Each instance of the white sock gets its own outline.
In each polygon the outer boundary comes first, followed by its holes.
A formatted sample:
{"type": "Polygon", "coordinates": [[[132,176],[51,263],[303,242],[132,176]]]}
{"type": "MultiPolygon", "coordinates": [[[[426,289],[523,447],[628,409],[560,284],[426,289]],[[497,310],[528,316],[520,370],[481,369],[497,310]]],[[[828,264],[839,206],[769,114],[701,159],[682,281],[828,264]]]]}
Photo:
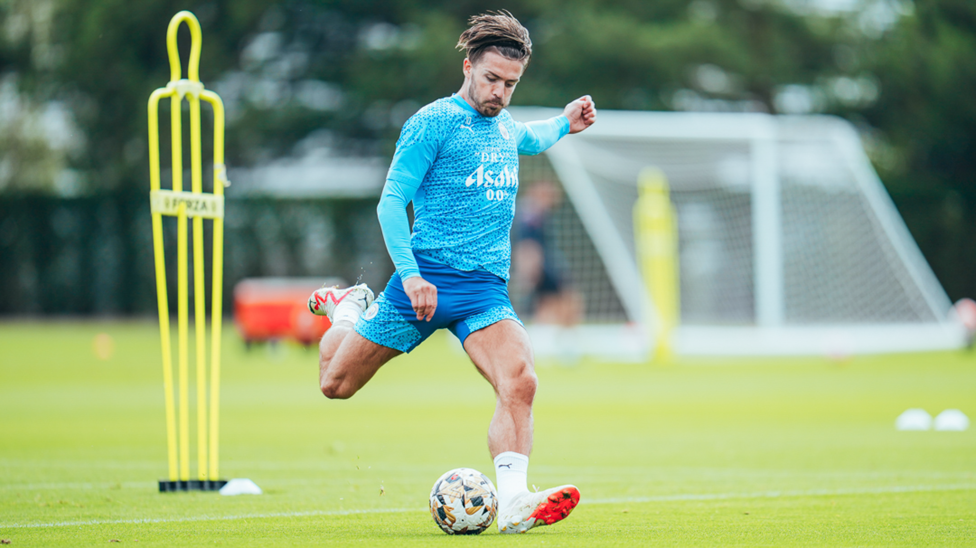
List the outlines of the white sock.
{"type": "Polygon", "coordinates": [[[521,492],[527,491],[527,469],[529,460],[528,456],[513,452],[503,452],[495,457],[494,462],[496,473],[496,486],[498,493],[499,510],[505,508],[512,499],[521,492]]]}
{"type": "Polygon", "coordinates": [[[359,304],[351,299],[349,300],[344,300],[337,305],[333,312],[331,321],[334,325],[341,321],[348,321],[355,324],[363,312],[363,311],[359,304]]]}

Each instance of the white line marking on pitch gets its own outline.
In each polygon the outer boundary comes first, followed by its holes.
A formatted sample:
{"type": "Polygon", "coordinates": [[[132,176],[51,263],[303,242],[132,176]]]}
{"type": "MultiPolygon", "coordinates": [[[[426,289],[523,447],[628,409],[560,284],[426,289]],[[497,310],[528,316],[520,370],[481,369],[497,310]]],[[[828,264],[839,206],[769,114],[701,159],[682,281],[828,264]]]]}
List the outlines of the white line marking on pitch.
{"type": "Polygon", "coordinates": [[[111,524],[144,524],[190,522],[211,521],[225,521],[282,517],[339,516],[347,515],[416,512],[422,511],[415,509],[400,508],[398,509],[345,510],[325,511],[311,511],[232,515],[224,516],[197,516],[173,518],[153,518],[110,520],[93,520],[66,522],[0,525],[0,529],[9,528],[45,528],[111,524]]]}
{"type": "MultiPolygon", "coordinates": [[[[968,490],[976,490],[976,484],[961,484],[900,486],[881,487],[862,489],[847,489],[829,490],[825,489],[772,491],[747,493],[680,494],[646,497],[627,497],[584,500],[584,504],[602,504],[689,501],[704,501],[711,500],[773,498],[811,496],[835,496],[869,494],[928,492],[968,490]]],[[[426,510],[417,508],[315,511],[287,512],[217,516],[197,516],[170,518],[153,518],[110,520],[92,520],[65,522],[13,524],[0,524],[0,529],[69,527],[111,524],[146,524],[215,521],[225,521],[287,517],[341,516],[348,515],[421,512],[426,510]]]]}
{"type": "Polygon", "coordinates": [[[686,494],[639,497],[628,497],[597,499],[583,502],[590,504],[601,504],[655,502],[737,499],[775,498],[788,497],[813,496],[833,496],[871,494],[904,493],[916,492],[970,490],[976,489],[976,484],[959,484],[900,486],[892,486],[858,489],[837,489],[791,490],[744,493],[686,494]]]}

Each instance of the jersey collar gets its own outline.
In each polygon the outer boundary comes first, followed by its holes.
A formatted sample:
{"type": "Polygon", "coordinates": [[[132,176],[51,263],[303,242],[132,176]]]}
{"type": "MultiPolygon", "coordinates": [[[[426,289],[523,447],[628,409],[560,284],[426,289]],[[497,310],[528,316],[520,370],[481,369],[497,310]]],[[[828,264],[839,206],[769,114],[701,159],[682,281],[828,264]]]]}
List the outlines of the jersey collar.
{"type": "Polygon", "coordinates": [[[481,114],[475,109],[462,97],[459,94],[455,93],[450,97],[458,106],[466,110],[467,112],[481,116],[481,114]]]}

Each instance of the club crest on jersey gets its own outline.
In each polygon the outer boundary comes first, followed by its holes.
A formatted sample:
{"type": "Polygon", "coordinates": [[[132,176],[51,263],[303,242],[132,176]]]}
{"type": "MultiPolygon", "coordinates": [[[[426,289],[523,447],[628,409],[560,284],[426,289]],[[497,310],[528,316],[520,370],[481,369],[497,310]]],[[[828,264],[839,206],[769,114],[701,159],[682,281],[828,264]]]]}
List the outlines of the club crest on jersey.
{"type": "Polygon", "coordinates": [[[370,320],[377,315],[379,306],[378,303],[373,303],[370,307],[369,306],[363,315],[364,320],[370,320]]]}
{"type": "Polygon", "coordinates": [[[505,140],[509,140],[510,136],[509,132],[507,128],[504,123],[499,123],[499,130],[502,136],[505,140]]]}

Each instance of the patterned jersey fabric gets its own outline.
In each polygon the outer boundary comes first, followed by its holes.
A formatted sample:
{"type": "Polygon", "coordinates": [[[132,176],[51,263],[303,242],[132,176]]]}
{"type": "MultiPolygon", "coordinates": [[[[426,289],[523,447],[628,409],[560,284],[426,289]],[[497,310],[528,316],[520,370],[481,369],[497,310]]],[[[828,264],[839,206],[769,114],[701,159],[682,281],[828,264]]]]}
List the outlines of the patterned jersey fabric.
{"type": "Polygon", "coordinates": [[[431,103],[412,116],[403,127],[378,211],[387,246],[402,279],[419,275],[413,253],[421,254],[440,263],[462,271],[485,270],[505,280],[509,278],[511,250],[510,235],[518,186],[518,153],[536,154],[546,149],[568,132],[570,122],[563,116],[545,121],[526,124],[514,121],[506,109],[494,117],[482,116],[456,94],[431,103]],[[405,207],[412,199],[414,206],[413,234],[409,236],[405,207]]]}

